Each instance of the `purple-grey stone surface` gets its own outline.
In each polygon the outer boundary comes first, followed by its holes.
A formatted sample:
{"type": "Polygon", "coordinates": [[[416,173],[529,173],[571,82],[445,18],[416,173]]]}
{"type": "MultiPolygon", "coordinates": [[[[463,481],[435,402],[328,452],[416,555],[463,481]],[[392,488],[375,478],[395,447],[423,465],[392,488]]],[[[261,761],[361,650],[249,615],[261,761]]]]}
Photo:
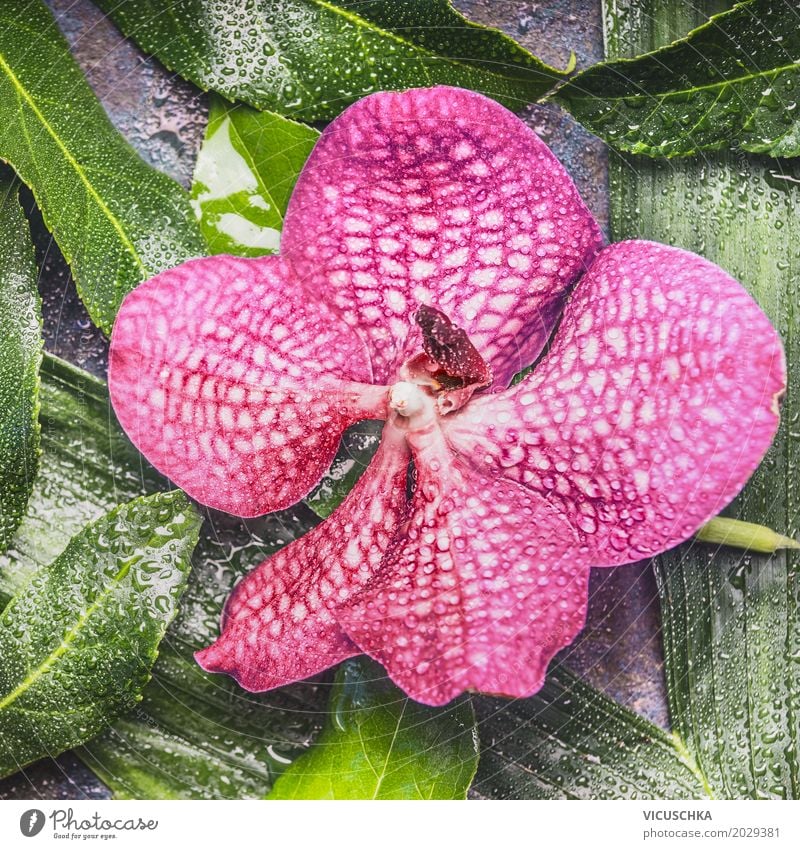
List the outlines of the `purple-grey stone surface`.
{"type": "MultiPolygon", "coordinates": [[[[88,0],[47,0],[71,45],[77,59],[115,124],[147,161],[188,187],[207,116],[206,96],[138,51],[88,0]]],[[[569,666],[614,698],[662,725],[667,723],[656,588],[647,563],[610,570],[596,570],[592,576],[589,615],[586,631],[565,653],[569,666]]],[[[518,0],[456,0],[455,5],[474,20],[500,28],[552,65],[565,68],[573,51],[580,69],[602,58],[603,42],[599,0],[544,0],[535,3],[518,0]]],[[[33,209],[44,309],[44,327],[47,349],[100,376],[105,376],[107,343],[91,323],[76,295],[65,262],[33,209]]],[[[566,165],[595,216],[607,231],[608,217],[608,188],[605,147],[556,107],[531,105],[523,116],[566,165]]],[[[108,791],[74,755],[68,753],[53,761],[42,761],[0,783],[0,799],[68,799],[109,797],[108,791]]]]}

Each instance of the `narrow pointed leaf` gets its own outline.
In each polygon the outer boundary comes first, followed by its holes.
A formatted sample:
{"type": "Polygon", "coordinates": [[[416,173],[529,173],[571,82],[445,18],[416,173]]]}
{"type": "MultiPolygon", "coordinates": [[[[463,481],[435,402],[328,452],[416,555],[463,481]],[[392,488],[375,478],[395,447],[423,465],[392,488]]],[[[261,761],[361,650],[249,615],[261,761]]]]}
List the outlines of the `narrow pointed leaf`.
{"type": "Polygon", "coordinates": [[[24,182],[30,186],[46,222],[71,267],[80,294],[94,322],[108,334],[122,297],[141,281],[188,258],[202,254],[205,248],[185,193],[174,181],[146,165],[114,128],[71,55],[50,11],[41,0],[5,0],[0,11],[0,158],[10,163],[24,182]]]}
{"type": "MultiPolygon", "coordinates": [[[[583,125],[620,150],[652,156],[684,156],[725,147],[783,157],[800,156],[800,117],[797,106],[800,95],[800,19],[796,5],[766,0],[746,0],[693,29],[684,39],[631,59],[623,59],[595,65],[570,80],[555,96],[583,125]]],[[[625,26],[625,12],[617,10],[610,26],[611,40],[617,37],[616,26],[625,26]]],[[[676,15],[684,26],[697,18],[677,3],[676,15]]],[[[717,9],[718,4],[700,4],[700,8],[717,9]]],[[[677,27],[673,17],[669,27],[677,27]]]]}
{"type": "Polygon", "coordinates": [[[27,223],[18,202],[19,183],[10,179],[4,169],[0,174],[0,551],[5,549],[22,518],[38,470],[40,433],[38,419],[39,368],[42,348],[41,325],[41,306],[37,286],[37,272],[27,223]]]}
{"type": "MultiPolygon", "coordinates": [[[[326,693],[316,685],[304,684],[261,696],[244,693],[232,680],[202,673],[191,654],[208,643],[218,634],[219,614],[226,596],[239,577],[279,547],[314,524],[313,513],[303,510],[280,513],[247,523],[217,520],[204,526],[180,612],[161,645],[151,684],[145,688],[142,703],[81,750],[81,756],[119,798],[258,798],[268,791],[276,775],[308,745],[320,725],[326,693]]],[[[7,555],[0,558],[0,606],[40,567],[54,559],[72,535],[122,500],[170,486],[136,452],[112,418],[105,385],[79,369],[46,355],[42,366],[42,469],[24,520],[7,555]]]]}
{"type": "Polygon", "coordinates": [[[463,799],[477,767],[477,748],[472,707],[469,697],[463,697],[443,708],[432,708],[416,703],[389,682],[380,666],[363,658],[345,662],[340,668],[331,696],[327,725],[313,747],[277,780],[269,799],[463,799]]]}
{"type": "Polygon", "coordinates": [[[558,667],[551,671],[543,688],[535,697],[511,702],[487,699],[476,702],[482,746],[479,769],[472,790],[473,796],[497,799],[701,799],[710,797],[711,790],[679,739],[603,695],[562,668],[558,667]]]}
{"type": "Polygon", "coordinates": [[[196,542],[200,520],[182,493],[174,492],[135,500],[118,508],[82,530],[49,567],[40,570],[7,605],[0,619],[0,776],[9,774],[40,757],[55,755],[94,736],[118,716],[134,706],[150,676],[159,643],[176,612],[178,601],[186,585],[190,554],[196,542]]]}
{"type": "MultiPolygon", "coordinates": [[[[691,543],[660,557],[656,567],[662,606],[668,692],[673,726],[720,798],[798,798],[800,791],[798,748],[800,744],[800,592],[797,551],[788,550],[765,556],[691,543]]],[[[727,269],[748,288],[784,336],[788,363],[800,360],[800,341],[794,323],[800,277],[800,161],[778,163],[719,154],[692,161],[664,163],[612,158],[612,223],[614,239],[637,237],[667,242],[698,251],[727,269]]],[[[782,427],[762,466],[729,511],[731,516],[766,526],[791,537],[796,536],[799,502],[796,484],[800,462],[800,445],[795,434],[800,395],[797,370],[791,371],[781,414],[782,427]]],[[[658,46],[658,34],[676,22],[676,6],[667,0],[615,2],[616,29],[609,45],[619,53],[632,54],[658,46]]],[[[694,12],[686,4],[678,14],[679,23],[688,29],[711,3],[694,12]]],[[[790,42],[793,36],[785,22],[776,28],[790,42]]],[[[731,432],[732,450],[742,434],[734,428],[731,432]]],[[[785,3],[774,7],[792,16],[785,3]]]]}
{"type": "Polygon", "coordinates": [[[283,220],[290,195],[297,177],[319,135],[317,130],[282,117],[272,112],[260,112],[244,104],[232,105],[219,96],[212,96],[209,118],[204,141],[199,153],[193,181],[192,199],[211,253],[230,253],[241,256],[257,256],[277,251],[283,220]]]}
{"type": "Polygon", "coordinates": [[[298,0],[238,5],[233,15],[228,0],[172,0],[167,15],[159,0],[94,0],[128,36],[168,67],[202,88],[219,92],[228,98],[308,121],[332,119],[351,103],[372,91],[421,87],[441,83],[481,91],[516,109],[540,98],[566,73],[549,67],[499,31],[468,22],[447,0],[401,3],[384,0],[298,0]]]}

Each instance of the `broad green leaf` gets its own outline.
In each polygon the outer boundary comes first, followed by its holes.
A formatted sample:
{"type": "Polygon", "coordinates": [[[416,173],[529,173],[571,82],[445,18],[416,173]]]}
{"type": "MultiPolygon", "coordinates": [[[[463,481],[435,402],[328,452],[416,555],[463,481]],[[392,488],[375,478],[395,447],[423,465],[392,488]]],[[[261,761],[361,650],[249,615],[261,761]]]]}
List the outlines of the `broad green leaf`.
{"type": "Polygon", "coordinates": [[[319,131],[269,112],[262,112],[245,105],[232,105],[219,96],[212,96],[206,135],[197,159],[192,190],[192,200],[199,217],[201,229],[212,253],[230,253],[242,256],[258,256],[277,251],[284,216],[296,179],[319,135],[319,131]]]}
{"type": "Polygon", "coordinates": [[[479,767],[472,793],[479,797],[506,799],[709,799],[710,789],[680,739],[603,695],[562,668],[551,669],[545,687],[533,698],[512,701],[487,699],[475,701],[482,746],[479,767]]]}
{"type": "Polygon", "coordinates": [[[196,543],[200,520],[183,493],[175,492],[138,499],[115,509],[77,534],[51,565],[38,571],[5,608],[0,621],[0,777],[44,756],[54,756],[94,736],[118,716],[134,706],[150,676],[157,649],[186,584],[190,554],[196,543]]]}
{"type": "MultiPolygon", "coordinates": [[[[747,0],[707,21],[678,42],[634,58],[598,64],[575,76],[555,96],[583,125],[620,150],[652,156],[679,156],[732,147],[779,157],[800,156],[800,29],[794,4],[769,0],[747,0]]],[[[697,19],[690,5],[677,3],[661,25],[684,25],[697,19]]],[[[624,27],[631,11],[624,1],[613,6],[609,30],[612,39],[616,37],[615,26],[624,27]]],[[[718,3],[707,3],[704,9],[718,9],[718,3]]]]}
{"type": "Polygon", "coordinates": [[[94,322],[108,334],[123,296],[143,280],[190,257],[203,254],[205,248],[190,207],[188,196],[174,181],[146,165],[110,123],[105,112],[71,56],[67,44],[43,0],[4,0],[0,9],[0,158],[9,162],[32,191],[47,223],[70,266],[80,295],[94,322]]]}
{"type": "MultiPolygon", "coordinates": [[[[695,544],[684,546],[660,558],[656,569],[660,587],[670,709],[673,725],[719,798],[799,797],[798,750],[800,743],[800,592],[797,551],[780,551],[769,557],[695,544]]],[[[749,289],[783,335],[789,366],[789,386],[782,410],[782,427],[764,463],[730,510],[731,515],[796,536],[800,502],[797,486],[800,458],[797,424],[800,414],[800,336],[796,319],[800,292],[800,161],[776,163],[762,158],[719,154],[694,161],[656,162],[627,158],[611,158],[612,227],[614,240],[636,237],[658,240],[694,250],[723,266],[749,289]]],[[[617,26],[611,29],[610,47],[619,53],[638,53],[658,46],[658,36],[668,24],[690,28],[695,14],[712,11],[707,4],[695,12],[666,0],[615,0],[617,26]]],[[[779,29],[788,39],[793,37],[785,23],[779,29]]]]}
{"type": "Polygon", "coordinates": [[[19,185],[3,168],[0,172],[0,552],[5,549],[24,514],[39,464],[39,370],[42,349],[40,300],[37,288],[37,273],[28,226],[18,201],[19,185]]]}
{"type": "Polygon", "coordinates": [[[312,684],[298,684],[260,696],[243,691],[231,678],[203,674],[188,651],[171,633],[155,667],[153,683],[145,690],[143,701],[134,712],[118,720],[110,730],[79,751],[82,760],[112,789],[117,799],[238,799],[261,798],[270,788],[278,774],[309,746],[323,719],[324,689],[312,684]]]}
{"type": "Polygon", "coordinates": [[[388,680],[383,669],[372,661],[359,659],[345,662],[339,669],[331,696],[327,725],[313,747],[278,779],[270,795],[270,799],[463,799],[477,769],[477,747],[472,706],[469,697],[462,697],[444,708],[431,708],[412,701],[388,680]]]}
{"type": "MultiPolygon", "coordinates": [[[[193,569],[176,618],[161,646],[152,679],[138,707],[81,750],[81,756],[120,798],[258,798],[268,791],[275,776],[304,749],[321,726],[326,692],[319,685],[303,684],[259,696],[247,693],[228,677],[206,675],[195,663],[191,654],[217,636],[220,609],[234,582],[249,568],[313,524],[314,516],[302,508],[243,523],[218,517],[205,523],[193,560],[193,569]]],[[[24,520],[6,557],[0,557],[0,603],[17,590],[31,574],[62,550],[70,536],[119,501],[169,486],[144,461],[118,428],[109,407],[105,385],[83,371],[46,355],[42,366],[42,469],[24,520]]]]}
{"type": "Polygon", "coordinates": [[[397,3],[392,0],[290,0],[238,4],[233,12],[229,0],[171,0],[167,14],[161,0],[94,0],[114,21],[122,31],[169,68],[203,88],[252,105],[308,121],[330,120],[356,100],[374,91],[448,84],[481,91],[517,110],[540,98],[566,73],[550,68],[499,31],[468,22],[447,0],[397,3]]]}

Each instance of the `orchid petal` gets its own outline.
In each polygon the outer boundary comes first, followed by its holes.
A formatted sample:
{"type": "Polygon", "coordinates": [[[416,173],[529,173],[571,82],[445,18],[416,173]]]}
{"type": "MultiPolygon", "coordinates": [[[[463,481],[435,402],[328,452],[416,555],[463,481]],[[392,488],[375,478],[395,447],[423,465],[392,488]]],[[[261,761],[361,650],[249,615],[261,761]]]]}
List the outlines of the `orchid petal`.
{"type": "Polygon", "coordinates": [[[409,453],[402,435],[389,424],[376,456],[346,499],[327,520],[259,565],[239,583],[227,601],[219,640],[195,656],[205,670],[230,674],[247,690],[259,692],[309,677],[359,652],[332,616],[331,608],[342,603],[368,581],[376,571],[406,509],[405,492],[409,453]]]}
{"type": "Polygon", "coordinates": [[[357,646],[384,665],[391,678],[415,700],[434,705],[445,704],[466,689],[520,697],[530,695],[542,687],[547,666],[554,654],[572,641],[584,624],[587,604],[589,567],[578,552],[578,536],[569,523],[540,496],[507,479],[492,477],[450,454],[439,433],[439,442],[427,434],[419,440],[410,435],[418,478],[409,521],[393,543],[377,576],[356,596],[334,614],[357,646]]]}
{"type": "Polygon", "coordinates": [[[110,351],[109,382],[112,403],[123,429],[152,464],[199,502],[242,516],[259,515],[295,504],[316,484],[333,459],[343,430],[360,419],[385,417],[385,388],[370,385],[371,371],[367,349],[329,305],[315,301],[293,275],[289,266],[275,256],[252,259],[218,256],[183,263],[145,282],[126,297],[115,322],[110,351]]]}
{"type": "Polygon", "coordinates": [[[507,386],[512,376],[536,358],[550,334],[568,290],[600,247],[602,235],[565,170],[535,133],[510,112],[482,95],[452,87],[371,94],[348,109],[325,129],[300,176],[287,211],[281,243],[282,253],[306,282],[326,296],[370,343],[376,381],[394,382],[399,367],[421,348],[420,332],[411,317],[422,303],[441,309],[466,332],[493,371],[495,388],[507,386]]]}
{"type": "Polygon", "coordinates": [[[489,472],[499,473],[548,498],[580,531],[594,566],[612,566],[654,555],[685,540],[733,499],[759,464],[779,426],[778,400],[787,382],[782,344],[770,321],[740,284],[714,264],[687,251],[643,241],[628,241],[604,248],[569,300],[550,350],[527,379],[500,395],[477,398],[442,422],[450,444],[489,472]]]}

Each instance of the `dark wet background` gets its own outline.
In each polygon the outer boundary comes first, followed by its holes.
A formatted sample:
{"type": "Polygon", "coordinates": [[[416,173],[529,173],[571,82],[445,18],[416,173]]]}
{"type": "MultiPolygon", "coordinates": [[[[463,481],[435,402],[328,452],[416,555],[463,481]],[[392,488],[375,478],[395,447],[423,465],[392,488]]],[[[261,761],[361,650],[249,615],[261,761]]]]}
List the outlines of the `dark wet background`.
{"type": "MultiPolygon", "coordinates": [[[[89,0],[47,0],[90,82],[113,121],[146,160],[188,187],[206,119],[206,97],[147,57],[118,33],[89,0]]],[[[588,625],[578,641],[567,652],[569,666],[614,698],[664,726],[667,722],[656,592],[651,570],[645,563],[608,570],[593,571],[588,625]]],[[[565,67],[573,50],[580,68],[600,60],[604,49],[599,0],[547,0],[538,3],[515,0],[455,0],[454,4],[475,21],[499,27],[551,65],[565,67]]],[[[76,294],[63,259],[34,211],[32,217],[37,238],[37,257],[42,268],[40,287],[44,303],[44,332],[49,350],[104,378],[108,344],[92,325],[76,294]]],[[[604,147],[556,107],[530,106],[524,117],[568,168],[590,208],[607,231],[608,220],[607,164],[604,147]]],[[[0,799],[49,799],[108,798],[109,792],[73,755],[67,754],[54,761],[43,761],[0,783],[0,799]]]]}

